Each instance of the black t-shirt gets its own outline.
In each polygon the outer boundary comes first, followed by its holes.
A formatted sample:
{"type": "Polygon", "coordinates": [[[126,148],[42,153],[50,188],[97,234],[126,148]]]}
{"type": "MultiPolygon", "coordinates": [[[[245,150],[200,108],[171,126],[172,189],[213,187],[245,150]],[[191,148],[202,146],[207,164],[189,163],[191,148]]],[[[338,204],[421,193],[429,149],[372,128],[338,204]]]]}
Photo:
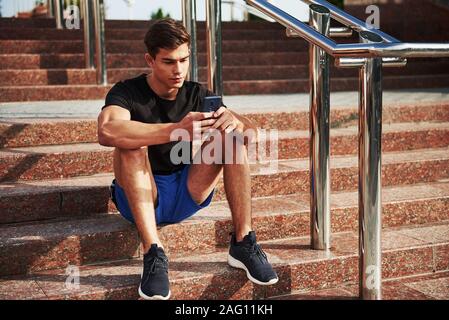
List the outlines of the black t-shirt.
{"type": "MultiPolygon", "coordinates": [[[[179,90],[177,95],[176,100],[168,100],[160,98],[151,88],[148,84],[146,78],[147,74],[143,74],[138,77],[119,82],[113,86],[106,96],[104,108],[111,105],[116,105],[124,108],[130,111],[131,115],[131,120],[146,123],[175,123],[180,121],[190,112],[200,110],[204,97],[216,95],[200,84],[195,82],[185,81],[183,85],[179,90]]],[[[180,170],[184,167],[185,163],[177,164],[173,164],[170,158],[171,149],[178,143],[188,144],[190,149],[190,162],[192,159],[192,147],[191,142],[183,141],[179,142],[175,141],[170,143],[148,146],[148,151],[151,167],[154,174],[163,175],[167,175],[180,170]]]]}

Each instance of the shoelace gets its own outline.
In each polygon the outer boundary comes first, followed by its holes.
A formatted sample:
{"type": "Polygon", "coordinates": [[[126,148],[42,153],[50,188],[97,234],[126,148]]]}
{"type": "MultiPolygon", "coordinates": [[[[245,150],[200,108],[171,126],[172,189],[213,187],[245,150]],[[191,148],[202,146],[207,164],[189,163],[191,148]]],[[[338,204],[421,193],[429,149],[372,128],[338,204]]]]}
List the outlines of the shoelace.
{"type": "Polygon", "coordinates": [[[250,256],[252,257],[257,256],[262,263],[264,263],[267,261],[267,257],[266,255],[261,248],[259,244],[255,243],[250,247],[250,256]]]}
{"type": "Polygon", "coordinates": [[[166,269],[167,269],[168,261],[166,258],[158,256],[156,256],[149,260],[145,261],[145,267],[147,267],[149,271],[147,274],[145,281],[146,282],[151,274],[155,273],[157,264],[158,265],[163,267],[166,269]]]}

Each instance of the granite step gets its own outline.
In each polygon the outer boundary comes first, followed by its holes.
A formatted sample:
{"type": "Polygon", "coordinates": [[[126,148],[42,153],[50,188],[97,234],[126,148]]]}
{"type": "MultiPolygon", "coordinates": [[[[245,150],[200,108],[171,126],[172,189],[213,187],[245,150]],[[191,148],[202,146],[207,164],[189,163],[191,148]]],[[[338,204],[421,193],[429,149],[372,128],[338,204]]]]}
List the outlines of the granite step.
{"type": "MultiPolygon", "coordinates": [[[[110,84],[105,86],[93,85],[58,85],[36,86],[0,86],[0,102],[41,101],[74,100],[83,100],[104,99],[108,91],[113,86],[110,84]]],[[[259,80],[240,80],[224,81],[223,86],[225,95],[274,94],[299,93],[309,92],[309,81],[307,77],[302,79],[259,80]]],[[[417,75],[385,76],[383,79],[383,88],[386,90],[407,89],[418,88],[420,89],[449,87],[449,74],[440,74],[438,75],[417,75]]],[[[358,91],[359,81],[357,77],[345,78],[334,78],[331,79],[331,91],[358,91]]]]}
{"type": "MultiPolygon", "coordinates": [[[[79,40],[66,41],[50,40],[0,40],[0,54],[16,54],[59,53],[84,53],[84,48],[83,41],[79,40]]],[[[308,50],[308,46],[304,40],[287,38],[280,40],[253,40],[249,42],[234,40],[223,40],[222,45],[223,53],[228,52],[250,53],[259,51],[280,52],[296,52],[300,51],[305,52],[308,50]]],[[[145,53],[146,49],[142,40],[110,40],[106,42],[106,51],[109,53],[145,53]]],[[[206,40],[199,40],[197,49],[200,52],[206,52],[206,40]]]]}
{"type": "MultiPolygon", "coordinates": [[[[303,93],[310,92],[308,78],[302,79],[272,80],[236,81],[228,81],[224,82],[224,90],[225,94],[230,95],[263,94],[272,94],[303,93]]],[[[383,89],[388,90],[420,88],[418,89],[444,87],[449,86],[449,74],[441,74],[437,75],[419,75],[383,76],[383,89]]],[[[330,79],[330,91],[356,91],[359,87],[359,81],[358,77],[342,78],[334,78],[330,79]]]]}
{"type": "MultiPolygon", "coordinates": [[[[96,84],[96,74],[95,70],[85,69],[82,68],[78,69],[60,69],[0,70],[0,86],[14,86],[70,85],[96,84]]],[[[308,65],[304,64],[296,65],[291,64],[285,65],[274,65],[266,66],[262,65],[250,66],[223,66],[223,81],[261,80],[301,79],[308,78],[308,65]]],[[[418,75],[430,75],[447,74],[449,71],[449,62],[444,63],[426,63],[410,65],[403,69],[392,68],[388,69],[384,72],[384,76],[418,75]]],[[[139,68],[108,68],[108,83],[114,83],[134,77],[143,73],[149,73],[152,71],[147,67],[139,68]]],[[[348,69],[341,69],[331,68],[332,78],[357,77],[359,71],[348,69]]],[[[199,82],[207,82],[207,68],[203,66],[198,68],[199,78],[199,82]]]]}
{"type": "MultiPolygon", "coordinates": [[[[21,180],[31,180],[65,178],[78,176],[82,176],[100,173],[112,172],[112,156],[113,148],[101,146],[97,143],[82,143],[76,144],[42,146],[15,148],[0,149],[0,182],[5,182],[21,180]]],[[[428,123],[419,125],[414,125],[414,129],[407,128],[407,124],[396,124],[389,127],[384,131],[383,146],[383,152],[401,152],[426,148],[447,148],[449,143],[447,123],[428,123]]],[[[281,160],[299,158],[307,158],[309,154],[308,147],[309,141],[307,132],[289,131],[273,131],[267,130],[265,137],[261,139],[260,145],[265,147],[256,152],[264,153],[266,158],[270,157],[270,151],[277,145],[277,155],[271,154],[271,156],[281,160]]],[[[357,154],[357,140],[358,128],[332,129],[333,136],[331,140],[331,154],[335,156],[357,154]]]]}
{"type": "Polygon", "coordinates": [[[46,86],[30,86],[0,87],[0,102],[34,101],[47,101],[70,100],[101,99],[104,99],[108,92],[112,87],[112,85],[100,86],[102,85],[50,85],[46,86]]]}
{"type": "MultiPolygon", "coordinates": [[[[0,40],[84,40],[84,31],[75,29],[71,30],[68,29],[62,30],[43,28],[32,29],[8,27],[0,27],[0,40]]],[[[257,40],[278,40],[287,38],[285,30],[281,29],[270,30],[270,29],[249,30],[245,29],[222,29],[222,40],[244,40],[248,41],[257,40]]],[[[129,29],[122,28],[118,29],[106,29],[105,34],[106,39],[117,40],[136,40],[143,41],[146,35],[147,29],[129,29]]],[[[197,31],[197,39],[206,40],[206,31],[202,29],[197,31]]]]}
{"type": "MultiPolygon", "coordinates": [[[[34,86],[57,85],[84,85],[88,84],[92,85],[96,85],[96,71],[87,69],[43,69],[35,70],[0,70],[0,86],[34,86]]],[[[223,66],[223,81],[246,80],[292,79],[305,76],[309,67],[298,65],[273,65],[269,66],[223,66]]],[[[144,73],[151,73],[151,69],[147,68],[123,68],[117,69],[108,69],[108,83],[114,83],[135,77],[144,73]]],[[[198,71],[199,73],[199,80],[202,82],[207,82],[206,67],[200,67],[198,71]]]]}
{"type": "MultiPolygon", "coordinates": [[[[171,285],[172,299],[226,299],[266,299],[304,290],[316,290],[334,288],[344,284],[356,286],[358,275],[358,236],[356,232],[333,233],[331,251],[327,252],[310,250],[308,237],[298,237],[260,242],[281,279],[276,285],[267,287],[257,286],[248,281],[244,272],[228,266],[226,261],[227,247],[217,248],[215,252],[204,254],[193,254],[176,257],[169,254],[169,274],[171,285]]],[[[79,288],[65,286],[69,273],[64,270],[37,271],[34,275],[2,277],[0,284],[1,299],[138,299],[137,289],[140,279],[142,264],[141,258],[86,266],[79,269],[79,288]]],[[[385,229],[382,235],[382,275],[384,280],[420,275],[428,275],[434,272],[446,272],[449,268],[448,260],[449,244],[448,222],[434,225],[385,229]]]]}
{"type": "MultiPolygon", "coordinates": [[[[6,69],[10,70],[19,69],[61,69],[66,68],[79,69],[84,68],[84,54],[56,54],[46,53],[36,54],[0,54],[0,70],[6,69]]],[[[308,59],[308,53],[304,52],[259,52],[249,55],[246,53],[239,53],[225,52],[223,55],[223,66],[233,66],[266,65],[267,59],[274,65],[297,64],[304,64],[308,59]]],[[[147,65],[141,54],[109,53],[107,56],[107,68],[145,68],[147,65]]],[[[205,53],[198,53],[198,64],[205,67],[207,64],[205,53]]]]}
{"type": "MultiPolygon", "coordinates": [[[[116,210],[109,198],[109,187],[114,174],[99,174],[83,177],[50,180],[6,182],[0,184],[0,224],[48,219],[71,216],[83,216],[116,210]]],[[[449,154],[447,149],[436,149],[412,151],[401,153],[384,153],[383,159],[382,182],[384,187],[413,185],[419,183],[431,183],[449,178],[449,154]]],[[[285,160],[278,163],[278,171],[270,173],[267,167],[252,165],[252,188],[251,193],[253,197],[285,196],[297,193],[309,193],[309,165],[307,159],[301,160],[285,160]],[[263,172],[263,168],[268,171],[263,172]]],[[[349,157],[336,156],[331,158],[331,191],[336,192],[347,192],[358,189],[358,176],[357,157],[353,156],[349,157]]],[[[219,180],[213,201],[226,201],[222,179],[219,180]]]]}
{"type": "MultiPolygon", "coordinates": [[[[72,166],[76,163],[81,167],[90,167],[86,162],[91,161],[92,168],[108,168],[112,158],[113,149],[96,144],[96,130],[91,130],[91,137],[92,143],[75,143],[71,141],[66,145],[59,145],[57,139],[52,141],[53,145],[9,148],[0,149],[0,170],[4,171],[0,175],[0,181],[9,181],[19,179],[29,180],[35,178],[34,175],[43,169],[46,161],[53,163],[58,162],[58,166],[62,166],[60,172],[66,172],[65,165],[72,166]]],[[[430,123],[423,122],[419,123],[405,123],[383,124],[382,152],[390,152],[445,147],[449,147],[449,123],[430,123]]],[[[309,130],[291,130],[289,131],[279,131],[277,134],[278,140],[271,136],[272,131],[266,131],[266,137],[261,136],[261,145],[265,146],[265,152],[269,153],[271,141],[277,141],[279,159],[305,158],[309,157],[309,130]]],[[[331,155],[355,155],[358,151],[358,127],[352,127],[332,129],[330,135],[331,155]]],[[[30,131],[29,135],[37,139],[41,133],[30,131]]],[[[46,130],[46,138],[54,139],[54,135],[46,130]]],[[[66,139],[71,136],[65,136],[63,130],[58,134],[66,139]]],[[[44,178],[58,178],[56,172],[54,176],[47,176],[44,178]]],[[[74,127],[66,126],[65,130],[69,130],[74,127]]],[[[86,174],[81,168],[80,175],[86,174]]],[[[6,136],[10,135],[6,129],[6,136]]],[[[77,174],[73,170],[71,174],[77,174]]],[[[78,136],[75,130],[74,134],[78,136]]]]}
{"type": "MultiPolygon", "coordinates": [[[[30,118],[30,111],[23,109],[23,118],[8,118],[9,115],[20,113],[21,107],[6,112],[7,107],[3,108],[3,118],[0,117],[0,148],[6,148],[27,147],[43,145],[65,144],[91,142],[97,142],[97,123],[96,118],[102,106],[98,102],[98,107],[92,115],[92,119],[62,118],[44,118],[56,116],[65,106],[62,102],[60,106],[56,104],[51,108],[44,106],[35,109],[41,114],[46,107],[47,113],[39,116],[42,118],[30,118]]],[[[425,124],[425,122],[449,122],[449,102],[443,101],[439,102],[425,102],[401,104],[383,104],[383,132],[393,123],[410,123],[408,130],[412,130],[433,124],[425,124]]],[[[285,130],[308,130],[309,122],[309,114],[307,106],[292,102],[290,106],[280,106],[275,109],[259,106],[254,108],[244,103],[245,108],[235,108],[231,105],[227,106],[252,120],[259,128],[285,130]]],[[[353,127],[358,125],[358,110],[356,106],[345,105],[339,106],[334,103],[331,108],[330,115],[330,125],[333,129],[353,127]]],[[[73,112],[78,112],[77,107],[73,112]]]]}
{"type": "MultiPolygon", "coordinates": [[[[23,28],[56,28],[55,20],[50,18],[29,19],[13,18],[4,18],[0,18],[0,28],[18,27],[23,28]]],[[[265,21],[230,22],[225,21],[221,23],[224,30],[230,29],[235,30],[256,30],[260,29],[267,30],[284,30],[285,28],[278,24],[265,21]]],[[[105,20],[105,29],[148,29],[150,21],[134,20],[105,20]]],[[[197,30],[205,29],[205,21],[197,21],[197,30]]],[[[81,21],[81,28],[83,28],[83,21],[81,21]]]]}
{"type": "MultiPolygon", "coordinates": [[[[439,271],[428,274],[388,279],[384,279],[382,283],[382,300],[449,300],[449,292],[447,284],[449,283],[449,272],[445,271],[439,271]]],[[[267,300],[309,300],[355,300],[359,299],[359,286],[354,284],[347,284],[328,289],[322,289],[291,292],[290,294],[270,298],[267,300]]]]}

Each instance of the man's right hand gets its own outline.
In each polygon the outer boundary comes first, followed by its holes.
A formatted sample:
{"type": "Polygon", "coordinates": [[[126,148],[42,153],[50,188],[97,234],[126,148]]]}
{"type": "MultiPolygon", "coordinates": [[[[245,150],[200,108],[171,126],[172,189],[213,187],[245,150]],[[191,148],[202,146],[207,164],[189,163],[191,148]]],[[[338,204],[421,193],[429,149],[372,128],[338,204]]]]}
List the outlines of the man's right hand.
{"type": "MultiPolygon", "coordinates": [[[[193,140],[194,123],[197,122],[201,128],[201,133],[205,132],[213,126],[217,120],[217,119],[213,117],[213,112],[204,113],[200,112],[190,112],[176,125],[177,129],[183,129],[189,132],[190,140],[193,140]]],[[[198,126],[198,124],[195,125],[198,126]]]]}

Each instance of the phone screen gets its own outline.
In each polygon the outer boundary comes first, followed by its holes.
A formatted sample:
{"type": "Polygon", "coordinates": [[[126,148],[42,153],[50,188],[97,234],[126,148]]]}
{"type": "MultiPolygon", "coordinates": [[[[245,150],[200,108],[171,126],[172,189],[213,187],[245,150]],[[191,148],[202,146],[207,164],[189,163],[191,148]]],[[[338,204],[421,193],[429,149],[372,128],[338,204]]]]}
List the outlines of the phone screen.
{"type": "Polygon", "coordinates": [[[204,98],[201,112],[214,112],[218,110],[222,105],[222,97],[220,96],[209,96],[204,98]]]}

